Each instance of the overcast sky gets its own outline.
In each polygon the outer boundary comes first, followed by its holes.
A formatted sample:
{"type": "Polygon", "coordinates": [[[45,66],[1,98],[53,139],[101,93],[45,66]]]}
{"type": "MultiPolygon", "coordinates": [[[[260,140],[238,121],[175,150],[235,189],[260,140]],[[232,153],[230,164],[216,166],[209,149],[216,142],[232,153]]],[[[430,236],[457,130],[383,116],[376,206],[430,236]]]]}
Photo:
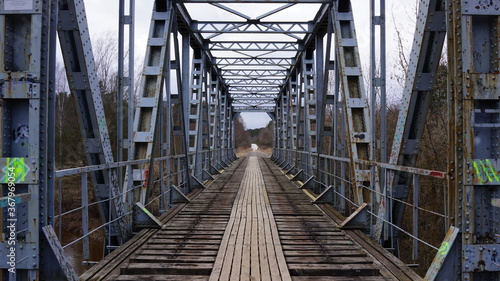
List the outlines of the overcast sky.
{"type": "MultiPolygon", "coordinates": [[[[387,65],[388,71],[395,69],[397,49],[397,44],[395,28],[400,29],[405,37],[405,47],[408,53],[411,46],[414,30],[416,0],[386,0],[387,25],[387,65]]],[[[118,0],[105,1],[99,0],[85,0],[85,3],[90,32],[92,36],[101,36],[107,33],[113,33],[117,34],[118,26],[118,0]]],[[[360,54],[363,65],[363,70],[368,69],[369,65],[370,24],[369,19],[369,0],[356,0],[352,2],[355,20],[358,43],[360,48],[360,54]]],[[[135,45],[136,57],[142,61],[143,55],[145,51],[153,4],[153,0],[136,0],[136,43],[135,45]]],[[[252,129],[266,126],[270,119],[266,114],[247,113],[242,114],[247,128],[252,129]]],[[[400,95],[400,90],[396,84],[390,81],[392,73],[388,73],[389,84],[388,91],[392,95],[400,95]]],[[[364,72],[365,80],[370,73],[364,72]]]]}

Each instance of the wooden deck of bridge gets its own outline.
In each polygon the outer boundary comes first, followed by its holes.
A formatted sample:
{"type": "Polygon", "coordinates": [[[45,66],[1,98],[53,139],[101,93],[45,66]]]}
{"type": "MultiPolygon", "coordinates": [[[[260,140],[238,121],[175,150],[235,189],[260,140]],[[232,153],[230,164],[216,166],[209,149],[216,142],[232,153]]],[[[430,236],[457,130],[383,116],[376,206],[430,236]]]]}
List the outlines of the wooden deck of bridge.
{"type": "Polygon", "coordinates": [[[342,230],[338,228],[339,216],[331,207],[311,204],[311,200],[273,164],[270,159],[252,156],[240,159],[204,190],[198,194],[187,204],[180,204],[159,219],[165,224],[160,230],[143,230],[130,241],[83,275],[81,280],[338,280],[364,280],[368,281],[389,280],[420,280],[416,274],[382,248],[356,230],[342,230]]]}

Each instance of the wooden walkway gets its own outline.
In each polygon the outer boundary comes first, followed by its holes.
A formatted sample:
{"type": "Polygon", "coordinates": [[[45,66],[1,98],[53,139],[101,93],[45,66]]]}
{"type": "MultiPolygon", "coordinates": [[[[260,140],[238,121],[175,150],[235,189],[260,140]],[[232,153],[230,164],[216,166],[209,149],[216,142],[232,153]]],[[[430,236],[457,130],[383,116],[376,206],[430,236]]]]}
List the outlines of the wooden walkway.
{"type": "Polygon", "coordinates": [[[380,247],[355,230],[340,230],[336,224],[339,220],[334,211],[327,206],[317,206],[267,158],[249,157],[239,160],[204,190],[195,196],[190,203],[177,206],[159,219],[165,224],[161,230],[144,230],[93,268],[81,276],[82,280],[333,280],[341,281],[352,280],[377,281],[382,280],[421,280],[416,274],[380,247]]]}
{"type": "Polygon", "coordinates": [[[241,186],[228,224],[209,280],[291,280],[281,245],[276,223],[267,194],[262,174],[256,157],[250,157],[241,186]]]}

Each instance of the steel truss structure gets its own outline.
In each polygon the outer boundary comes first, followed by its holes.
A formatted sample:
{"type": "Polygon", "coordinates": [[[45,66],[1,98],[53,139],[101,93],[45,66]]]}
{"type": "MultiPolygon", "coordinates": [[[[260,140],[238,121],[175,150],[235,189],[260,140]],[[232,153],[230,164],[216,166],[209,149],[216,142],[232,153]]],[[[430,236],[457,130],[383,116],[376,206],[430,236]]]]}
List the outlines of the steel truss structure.
{"type": "Polygon", "coordinates": [[[53,228],[57,219],[60,225],[64,214],[54,214],[55,178],[80,175],[82,202],[82,237],[70,244],[82,241],[84,257],[88,259],[89,209],[87,179],[89,174],[105,235],[107,253],[126,242],[135,231],[156,221],[150,211],[156,208],[160,214],[177,202],[188,201],[190,193],[202,188],[236,159],[233,122],[241,112],[265,112],[273,119],[275,131],[273,160],[319,203],[333,204],[343,215],[369,214],[369,221],[362,222],[362,229],[397,255],[400,236],[404,234],[413,238],[415,260],[420,241],[438,252],[427,274],[428,280],[500,280],[500,264],[495,262],[500,246],[498,212],[500,205],[500,100],[500,2],[478,0],[421,0],[408,71],[391,152],[387,154],[385,114],[385,0],[370,0],[371,19],[370,96],[365,88],[352,8],[349,0],[218,0],[155,0],[141,80],[135,95],[133,77],[135,0],[120,0],[117,150],[113,151],[95,66],[83,0],[0,0],[0,96],[2,108],[2,154],[0,160],[2,227],[1,253],[15,253],[14,264],[7,254],[0,255],[0,266],[4,280],[78,279],[53,228]],[[448,43],[449,171],[443,172],[415,168],[445,39],[448,43]],[[74,99],[88,167],[55,171],[55,68],[57,35],[59,40],[71,94],[74,99]],[[446,224],[450,229],[440,247],[418,239],[418,177],[432,177],[448,181],[446,224]],[[405,208],[410,200],[413,214],[413,233],[402,228],[405,208]],[[128,102],[128,124],[123,123],[124,101],[128,102]],[[377,116],[377,96],[380,96],[380,117],[377,116]],[[127,64],[125,51],[130,46],[127,64]]]}

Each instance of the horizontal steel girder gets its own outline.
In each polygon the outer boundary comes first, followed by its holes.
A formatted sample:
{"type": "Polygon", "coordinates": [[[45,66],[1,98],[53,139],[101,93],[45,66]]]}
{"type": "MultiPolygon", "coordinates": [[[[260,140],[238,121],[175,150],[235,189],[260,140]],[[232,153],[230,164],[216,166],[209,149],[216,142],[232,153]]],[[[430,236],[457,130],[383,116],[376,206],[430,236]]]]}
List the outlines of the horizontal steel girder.
{"type": "Polygon", "coordinates": [[[263,3],[309,3],[307,4],[316,3],[329,3],[332,1],[330,0],[275,0],[271,1],[255,0],[220,0],[216,1],[208,0],[180,0],[176,2],[183,3],[252,3],[256,4],[263,3]]]}
{"type": "Polygon", "coordinates": [[[312,24],[308,23],[303,23],[285,22],[281,23],[271,22],[264,22],[248,20],[247,22],[194,22],[194,26],[192,28],[194,32],[203,33],[276,33],[299,34],[309,33],[312,29],[312,24]]]}
{"type": "Polygon", "coordinates": [[[226,66],[242,65],[249,66],[273,66],[286,67],[292,65],[293,61],[291,58],[261,58],[257,57],[255,58],[215,58],[218,66],[222,68],[226,66]]]}
{"type": "Polygon", "coordinates": [[[209,42],[209,49],[213,51],[290,51],[297,52],[303,49],[295,42],[209,42]]]}
{"type": "Polygon", "coordinates": [[[233,111],[236,112],[273,112],[275,111],[275,107],[273,106],[233,106],[233,111]]]}

